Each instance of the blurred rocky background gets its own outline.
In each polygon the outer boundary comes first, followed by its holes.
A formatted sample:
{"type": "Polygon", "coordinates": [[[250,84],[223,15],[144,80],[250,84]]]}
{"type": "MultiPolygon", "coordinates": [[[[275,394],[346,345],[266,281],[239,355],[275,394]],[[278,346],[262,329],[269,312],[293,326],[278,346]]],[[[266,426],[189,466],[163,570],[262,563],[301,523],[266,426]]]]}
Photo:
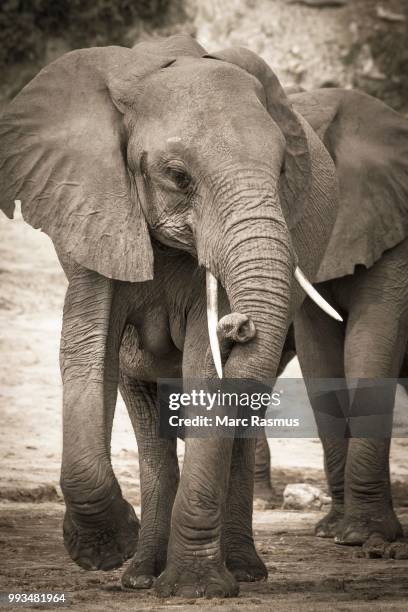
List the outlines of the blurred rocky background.
{"type": "Polygon", "coordinates": [[[70,49],[96,45],[117,44],[129,46],[150,36],[167,35],[180,31],[189,32],[211,51],[229,45],[244,45],[262,55],[272,66],[285,85],[298,85],[307,89],[324,86],[358,87],[384,100],[397,110],[408,113],[408,0],[3,0],[0,4],[0,106],[17,93],[36,73],[40,68],[70,49]]]}

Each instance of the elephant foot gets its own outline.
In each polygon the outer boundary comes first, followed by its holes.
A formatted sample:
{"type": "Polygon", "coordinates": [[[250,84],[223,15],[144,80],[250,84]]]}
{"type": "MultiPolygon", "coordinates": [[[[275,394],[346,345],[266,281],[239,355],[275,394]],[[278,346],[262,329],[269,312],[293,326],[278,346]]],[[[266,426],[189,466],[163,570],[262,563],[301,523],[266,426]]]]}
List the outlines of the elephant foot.
{"type": "Polygon", "coordinates": [[[343,520],[340,524],[334,540],[338,545],[362,546],[368,541],[371,536],[378,536],[388,543],[394,541],[403,534],[402,527],[397,517],[392,509],[388,508],[381,512],[367,511],[363,514],[355,515],[345,515],[343,520]]]}
{"type": "Polygon", "coordinates": [[[166,563],[166,546],[161,553],[157,553],[147,554],[143,552],[143,548],[139,543],[138,551],[127,568],[121,579],[122,585],[125,589],[150,589],[153,585],[158,575],[164,570],[166,563]],[[140,547],[142,552],[139,552],[140,547]]]}
{"type": "Polygon", "coordinates": [[[98,520],[96,524],[89,524],[89,520],[85,523],[67,507],[63,525],[64,544],[71,558],[81,567],[87,570],[101,570],[108,571],[119,567],[136,552],[140,525],[133,507],[122,498],[115,501],[112,505],[105,521],[98,520]]]}
{"type": "Polygon", "coordinates": [[[315,529],[315,536],[323,538],[333,538],[338,531],[341,523],[344,518],[344,507],[342,506],[337,507],[333,506],[329,512],[316,524],[315,529]]]}
{"type": "Polygon", "coordinates": [[[155,585],[155,590],[157,597],[166,598],[170,596],[177,596],[187,598],[211,598],[215,597],[224,598],[237,596],[239,592],[239,587],[237,582],[233,575],[228,571],[224,565],[216,565],[200,564],[188,566],[178,567],[174,565],[170,562],[163,573],[157,579],[155,585]]]}
{"type": "Polygon", "coordinates": [[[271,485],[263,482],[254,482],[254,509],[258,510],[262,510],[271,509],[276,507],[275,498],[275,492],[271,485]]]}
{"type": "Polygon", "coordinates": [[[268,570],[254,547],[247,547],[235,553],[230,553],[227,555],[226,564],[227,568],[238,582],[252,582],[266,580],[268,576],[268,570]]]}

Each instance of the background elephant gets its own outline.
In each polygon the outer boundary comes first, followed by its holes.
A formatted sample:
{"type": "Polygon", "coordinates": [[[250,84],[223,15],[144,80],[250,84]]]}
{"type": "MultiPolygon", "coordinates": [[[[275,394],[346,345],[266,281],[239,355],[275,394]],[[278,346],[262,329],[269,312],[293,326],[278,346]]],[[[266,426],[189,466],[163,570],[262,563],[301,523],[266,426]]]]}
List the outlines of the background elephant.
{"type": "MultiPolygon", "coordinates": [[[[316,312],[307,299],[295,317],[295,341],[301,367],[322,436],[327,474],[333,500],[333,511],[317,526],[317,535],[326,536],[336,535],[336,542],[344,544],[363,544],[374,532],[389,541],[401,534],[401,527],[392,508],[389,474],[389,427],[395,396],[396,378],[400,375],[407,343],[408,265],[408,245],[405,239],[408,217],[406,213],[407,185],[408,124],[406,120],[377,101],[357,93],[323,90],[312,93],[315,104],[326,113],[325,119],[312,111],[307,117],[311,124],[320,134],[335,162],[339,180],[342,204],[326,254],[316,278],[318,290],[331,299],[343,315],[344,324],[333,326],[316,312]],[[346,415],[353,439],[324,435],[321,407],[311,378],[341,378],[357,388],[353,401],[348,398],[345,407],[338,395],[330,394],[325,398],[325,410],[331,413],[332,423],[344,424],[346,415]],[[383,384],[373,388],[364,384],[367,379],[383,380],[383,384]],[[337,266],[333,267],[332,254],[338,252],[337,266]],[[353,218],[346,216],[351,207],[355,212],[353,218]],[[370,416],[370,426],[366,426],[368,409],[370,416]],[[401,214],[394,214],[396,204],[401,214]]],[[[311,108],[308,94],[298,94],[292,98],[298,109],[311,108]]]]}
{"type": "Polygon", "coordinates": [[[328,515],[316,525],[316,534],[322,537],[334,537],[338,544],[362,545],[373,535],[379,535],[386,541],[392,541],[402,534],[402,528],[393,510],[390,483],[389,458],[392,418],[397,378],[404,375],[402,368],[407,345],[408,331],[408,240],[387,251],[369,270],[359,265],[354,274],[318,285],[319,289],[333,301],[345,316],[346,323],[333,328],[327,320],[323,320],[307,300],[295,320],[296,345],[300,363],[324,448],[326,473],[332,498],[332,508],[328,515]],[[340,393],[326,392],[322,403],[321,384],[319,392],[314,382],[316,378],[341,378],[346,380],[348,388],[355,388],[354,397],[340,393]]]}
{"type": "MultiPolygon", "coordinates": [[[[64,524],[65,543],[74,560],[87,568],[117,567],[136,547],[137,520],[123,497],[110,465],[109,444],[119,373],[119,351],[123,331],[129,322],[137,328],[145,352],[170,364],[175,354],[183,352],[183,376],[190,378],[208,371],[202,347],[206,330],[205,312],[200,317],[186,300],[185,283],[174,302],[162,302],[164,281],[178,285],[177,275],[167,279],[165,262],[172,257],[181,271],[186,251],[204,268],[213,288],[213,276],[223,285],[231,314],[223,310],[218,330],[236,340],[225,364],[225,377],[265,380],[276,376],[287,329],[305,294],[292,282],[298,261],[308,276],[320,281],[366,261],[345,242],[344,253],[330,246],[339,202],[334,162],[319,137],[322,130],[331,136],[332,155],[337,163],[348,160],[350,141],[365,165],[368,151],[354,137],[352,118],[345,117],[346,136],[340,132],[344,101],[340,92],[332,105],[321,105],[310,97],[309,118],[313,127],[292,107],[270,68],[252,52],[236,48],[210,56],[189,37],[181,36],[128,49],[113,47],[71,52],[47,68],[20,93],[3,116],[0,127],[2,208],[12,217],[14,198],[21,198],[24,219],[50,234],[69,281],[64,310],[61,344],[61,366],[64,388],[64,440],[61,484],[67,508],[64,524]],[[168,315],[175,311],[183,320],[177,326],[168,315]],[[326,251],[326,270],[316,274],[326,251]],[[198,351],[196,337],[203,338],[198,351]]],[[[175,495],[165,569],[155,584],[159,595],[234,595],[238,590],[235,576],[225,566],[225,546],[221,537],[229,531],[237,536],[250,533],[254,444],[245,440],[187,439],[183,473],[175,495]],[[229,503],[239,482],[246,508],[229,503]]],[[[401,241],[406,204],[404,178],[399,193],[392,193],[394,175],[386,174],[380,201],[365,181],[352,183],[350,207],[343,206],[344,219],[355,218],[355,198],[365,191],[370,195],[366,206],[385,207],[395,231],[375,247],[377,255],[401,241]]],[[[246,548],[239,564],[251,575],[255,552],[246,548]]],[[[371,215],[355,219],[361,236],[370,236],[371,215]]],[[[151,415],[144,377],[139,399],[151,415]]],[[[155,562],[154,572],[162,569],[163,559],[155,562]]],[[[362,98],[362,106],[371,104],[368,98],[362,98]]],[[[386,158],[394,168],[393,154],[386,158]]],[[[380,106],[377,113],[391,113],[380,106]]]]}
{"type": "MultiPolygon", "coordinates": [[[[308,94],[293,95],[291,99],[323,139],[335,162],[339,177],[342,202],[328,250],[317,277],[329,279],[316,285],[318,289],[342,314],[344,323],[335,323],[318,311],[308,297],[296,314],[294,323],[295,339],[292,349],[296,351],[319,428],[324,450],[326,472],[333,503],[330,513],[316,525],[316,534],[322,537],[334,537],[338,544],[362,545],[375,533],[387,541],[393,541],[403,532],[392,507],[389,472],[390,437],[384,433],[387,423],[387,416],[392,417],[397,377],[406,375],[408,280],[408,243],[404,239],[408,218],[394,219],[392,206],[383,212],[379,204],[380,198],[402,202],[406,194],[405,162],[408,151],[407,122],[382,104],[355,92],[323,90],[308,94]],[[317,389],[313,379],[346,379],[349,387],[360,387],[353,401],[332,393],[322,394],[320,382],[317,389]],[[344,141],[348,134],[358,139],[359,144],[348,142],[348,160],[337,155],[338,138],[344,141]],[[371,389],[365,385],[366,379],[395,379],[371,389]],[[339,249],[338,270],[330,269],[329,261],[334,249],[339,249]],[[347,217],[347,208],[355,206],[355,225],[347,217]],[[358,220],[366,217],[367,235],[362,234],[358,220]],[[360,158],[363,147],[371,156],[367,164],[360,158]],[[357,202],[353,201],[356,182],[360,184],[357,202]],[[397,245],[380,253],[382,248],[391,246],[398,237],[402,238],[397,245]],[[325,114],[336,118],[327,128],[325,114]],[[375,430],[371,438],[369,429],[373,424],[375,430]],[[372,202],[377,203],[374,210],[368,205],[372,202]]],[[[256,472],[260,496],[267,497],[269,473],[267,439],[260,439],[257,446],[256,472]]]]}
{"type": "MultiPolygon", "coordinates": [[[[260,501],[262,505],[266,505],[266,507],[273,507],[275,494],[271,480],[271,455],[265,431],[264,435],[260,435],[256,441],[254,480],[254,498],[260,501]]],[[[290,361],[296,356],[296,350],[293,323],[289,328],[282,352],[281,359],[277,371],[277,376],[281,375],[290,361]]]]}

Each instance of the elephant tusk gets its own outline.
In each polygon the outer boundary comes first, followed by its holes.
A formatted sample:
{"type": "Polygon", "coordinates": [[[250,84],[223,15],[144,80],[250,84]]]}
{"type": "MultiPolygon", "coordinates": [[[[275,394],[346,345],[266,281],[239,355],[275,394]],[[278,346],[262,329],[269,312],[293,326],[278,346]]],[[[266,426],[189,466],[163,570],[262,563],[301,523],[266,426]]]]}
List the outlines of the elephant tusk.
{"type": "Polygon", "coordinates": [[[302,288],[309,297],[325,312],[336,320],[341,322],[344,320],[331,305],[324,299],[307,279],[299,267],[296,267],[294,275],[296,279],[302,288]]]}
{"type": "Polygon", "coordinates": [[[220,348],[217,334],[218,314],[218,281],[207,268],[206,273],[207,308],[207,316],[208,330],[211,350],[214,363],[218,376],[221,380],[223,376],[220,348]]]}
{"type": "Polygon", "coordinates": [[[15,207],[13,217],[13,219],[22,219],[21,204],[21,200],[14,200],[15,207]]]}

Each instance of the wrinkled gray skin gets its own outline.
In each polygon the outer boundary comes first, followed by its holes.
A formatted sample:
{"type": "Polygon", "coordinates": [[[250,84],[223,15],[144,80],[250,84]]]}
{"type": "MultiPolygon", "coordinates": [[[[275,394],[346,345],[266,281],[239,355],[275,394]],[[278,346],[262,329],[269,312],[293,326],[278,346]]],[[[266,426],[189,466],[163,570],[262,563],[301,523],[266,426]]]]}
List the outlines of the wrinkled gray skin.
{"type": "MultiPolygon", "coordinates": [[[[96,78],[107,68],[118,72],[108,85],[120,114],[112,125],[127,130],[126,160],[134,209],[118,227],[114,212],[125,201],[123,191],[117,193],[100,238],[91,234],[104,220],[99,211],[102,199],[111,197],[113,186],[103,184],[112,166],[98,170],[91,156],[77,167],[75,156],[68,160],[74,171],[88,177],[90,196],[60,224],[52,224],[52,214],[64,214],[75,201],[79,179],[75,174],[53,193],[61,212],[41,215],[41,206],[53,205],[48,189],[28,208],[33,186],[42,189],[44,176],[25,187],[24,179],[47,167],[51,174],[67,168],[46,166],[64,148],[67,131],[50,131],[53,153],[30,164],[30,151],[43,142],[37,137],[28,149],[15,148],[13,131],[7,125],[3,142],[5,163],[4,190],[22,199],[24,217],[51,234],[69,282],[64,308],[61,346],[64,410],[61,485],[65,501],[64,538],[67,551],[78,564],[87,569],[107,569],[118,567],[137,550],[136,557],[123,578],[125,586],[146,586],[162,571],[154,586],[160,596],[230,596],[238,594],[238,579],[259,579],[267,573],[254,548],[251,525],[254,451],[254,440],[187,439],[183,470],[179,485],[174,442],[158,440],[155,404],[155,378],[181,374],[188,379],[215,372],[208,363],[207,325],[202,300],[197,304],[191,301],[192,283],[204,281],[193,260],[210,269],[226,290],[221,316],[227,313],[226,300],[232,313],[220,321],[220,331],[236,326],[237,341],[244,327],[253,330],[250,336],[232,346],[224,367],[226,377],[266,380],[275,377],[289,324],[304,297],[292,278],[298,260],[307,275],[313,277],[323,257],[335,219],[338,202],[337,183],[332,160],[316,134],[302,118],[293,114],[272,72],[267,78],[269,101],[279,99],[276,122],[266,108],[266,88],[249,72],[261,61],[249,52],[236,51],[250,71],[225,61],[196,56],[162,60],[153,43],[141,86],[137,58],[129,63],[130,77],[121,78],[122,59],[112,66],[108,50],[92,50],[63,58],[62,87],[67,87],[71,59],[78,65],[91,56],[106,58],[96,78]],[[141,462],[142,510],[140,541],[137,547],[138,523],[132,508],[124,499],[110,463],[110,437],[119,378],[136,431],[141,462]],[[153,280],[149,280],[149,255],[136,251],[130,238],[125,249],[114,245],[123,238],[130,219],[136,225],[139,206],[152,236],[153,280]],[[119,352],[124,329],[128,323],[134,325],[143,355],[136,379],[119,370],[119,352]],[[141,274],[123,259],[131,251],[139,260],[141,274]],[[77,262],[108,272],[124,280],[113,280],[77,262]],[[183,249],[195,258],[180,251],[161,250],[160,244],[183,249]],[[8,169],[7,162],[14,149],[15,159],[8,169]],[[306,137],[307,149],[298,148],[306,137]],[[18,166],[27,163],[17,178],[18,166]],[[63,137],[57,148],[53,140],[63,137]]],[[[39,100],[30,103],[30,87],[23,92],[21,106],[9,123],[15,122],[17,141],[31,131],[18,130],[24,112],[35,115],[39,100]]],[[[83,142],[84,119],[80,117],[79,132],[68,146],[90,147],[92,134],[83,142]]],[[[87,93],[94,75],[81,81],[85,93],[78,104],[93,103],[87,93]]],[[[60,110],[55,103],[43,112],[44,121],[60,110]]],[[[104,120],[113,116],[114,108],[97,108],[104,120]]],[[[186,46],[195,44],[178,37],[165,44],[186,46]]],[[[105,133],[99,131],[94,141],[98,156],[105,133]]],[[[147,245],[148,234],[139,232],[140,250],[147,245]]],[[[55,67],[43,77],[50,80],[58,73],[55,67]]],[[[43,91],[42,103],[46,105],[51,89],[43,91]]],[[[99,99],[107,90],[100,84],[96,90],[99,99]]],[[[134,53],[130,50],[120,50],[120,57],[134,53]]],[[[83,148],[75,153],[80,162],[83,148]]]]}
{"type": "MultiPolygon", "coordinates": [[[[354,274],[316,285],[318,289],[343,315],[347,322],[340,325],[325,317],[310,300],[306,299],[301,309],[296,315],[294,324],[296,347],[292,343],[291,350],[296,350],[318,426],[324,452],[325,469],[332,501],[331,511],[316,525],[315,534],[324,538],[334,537],[337,544],[352,545],[364,545],[374,533],[390,543],[402,535],[401,525],[393,509],[390,485],[389,462],[390,438],[380,438],[383,430],[381,415],[373,422],[377,432],[371,438],[364,418],[358,420],[348,401],[333,394],[327,394],[323,400],[311,378],[343,378],[350,384],[358,379],[391,379],[408,377],[407,339],[408,335],[408,240],[388,251],[368,270],[360,265],[354,274]],[[352,415],[347,433],[345,418],[352,415]],[[327,428],[330,424],[334,435],[328,435],[327,428]]],[[[257,442],[255,476],[255,495],[267,501],[271,499],[270,476],[270,458],[266,438],[262,438],[257,442]]],[[[395,394],[395,384],[390,382],[386,396],[377,390],[374,394],[360,389],[360,401],[365,402],[372,414],[392,416],[395,394]]]]}
{"type": "Polygon", "coordinates": [[[377,534],[390,543],[403,533],[392,506],[389,467],[390,438],[381,438],[388,415],[391,419],[395,400],[396,378],[407,375],[404,364],[408,335],[408,240],[388,251],[368,270],[360,266],[353,275],[318,285],[319,290],[346,316],[346,323],[335,327],[317,311],[308,299],[295,319],[296,348],[303,375],[307,378],[344,378],[349,386],[360,378],[359,390],[352,406],[346,398],[333,394],[327,394],[324,407],[312,382],[307,385],[309,397],[314,410],[324,450],[326,473],[333,502],[331,511],[316,527],[316,534],[321,537],[334,537],[338,544],[363,545],[372,534],[377,534]],[[364,379],[395,379],[373,392],[364,387],[364,379]],[[376,417],[372,418],[372,437],[361,407],[363,403],[376,417]],[[349,416],[350,439],[346,437],[344,416],[349,416]],[[328,422],[336,435],[327,434],[328,422]]]}

